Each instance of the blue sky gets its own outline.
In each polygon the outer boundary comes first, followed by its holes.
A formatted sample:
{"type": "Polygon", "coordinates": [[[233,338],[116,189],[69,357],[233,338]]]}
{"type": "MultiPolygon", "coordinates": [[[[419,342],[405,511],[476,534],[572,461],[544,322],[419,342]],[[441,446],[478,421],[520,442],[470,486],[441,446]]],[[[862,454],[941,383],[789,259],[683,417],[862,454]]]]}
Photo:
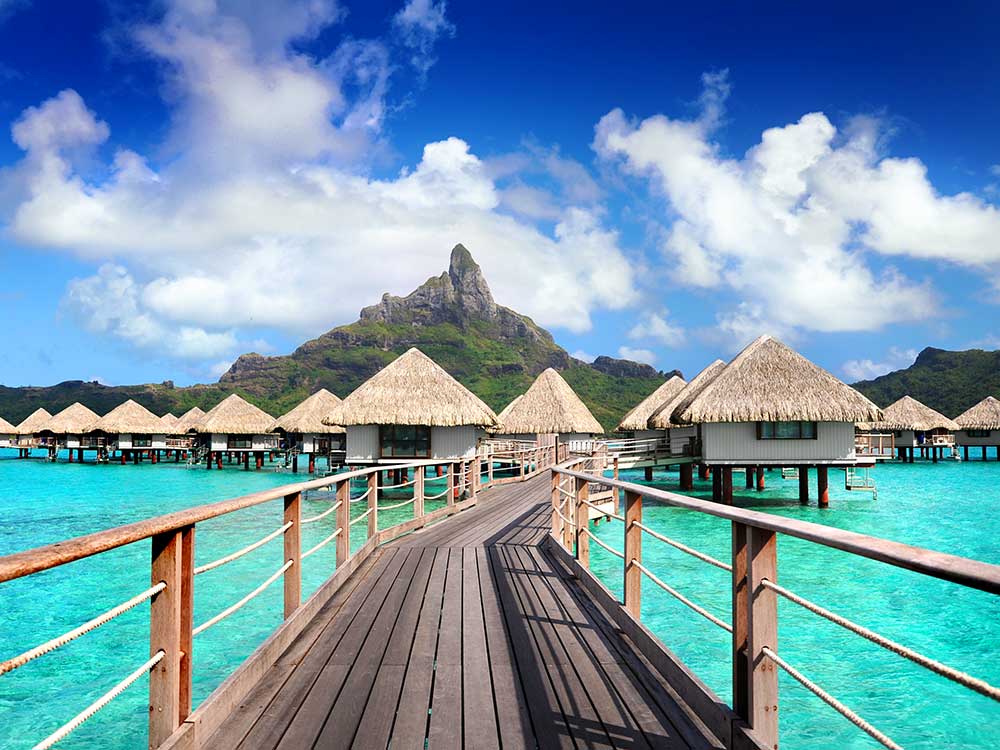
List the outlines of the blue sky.
{"type": "Polygon", "coordinates": [[[350,2],[282,0],[268,4],[179,0],[155,3],[0,1],[0,294],[5,312],[0,355],[0,384],[39,385],[80,378],[113,382],[211,382],[242,351],[282,353],[355,315],[384,291],[402,294],[445,267],[451,246],[462,241],[481,263],[499,301],[536,318],[571,352],[628,356],[691,375],[717,356],[727,357],[760,332],[774,333],[847,381],[906,366],[923,346],[1000,348],[1000,67],[995,50],[1000,10],[981,3],[956,3],[944,11],[893,3],[839,4],[820,13],[789,2],[730,9],[710,4],[446,3],[427,0],[350,2]]]}

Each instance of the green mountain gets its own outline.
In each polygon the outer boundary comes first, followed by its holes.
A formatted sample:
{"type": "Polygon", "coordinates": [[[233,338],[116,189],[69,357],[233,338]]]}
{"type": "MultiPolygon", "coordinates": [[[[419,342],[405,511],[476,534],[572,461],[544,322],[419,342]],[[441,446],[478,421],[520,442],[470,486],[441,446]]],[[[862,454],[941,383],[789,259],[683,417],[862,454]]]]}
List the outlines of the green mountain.
{"type": "Polygon", "coordinates": [[[1000,397],[1000,351],[986,351],[977,349],[962,351],[949,351],[929,347],[921,351],[913,365],[905,369],[892,372],[872,380],[858,382],[852,385],[877,404],[884,407],[904,396],[908,395],[949,417],[954,418],[987,396],[1000,397]]]}
{"type": "Polygon", "coordinates": [[[612,430],[625,413],[675,372],[662,373],[647,365],[601,356],[590,364],[574,358],[556,344],[551,334],[528,318],[496,303],[479,266],[461,244],[452,249],[449,271],[432,278],[404,298],[385,294],[377,304],[362,309],[359,321],[339,327],[305,343],[289,355],[267,357],[256,353],[242,354],[216,384],[179,388],[170,383],[112,387],[75,381],[42,388],[0,388],[0,414],[15,424],[40,405],[52,412],[79,400],[101,415],[130,397],[158,413],[169,411],[179,414],[196,405],[206,410],[234,391],[273,414],[282,414],[321,386],[343,397],[400,354],[415,345],[498,411],[529,386],[536,375],[549,366],[559,370],[607,430],[612,430]]]}

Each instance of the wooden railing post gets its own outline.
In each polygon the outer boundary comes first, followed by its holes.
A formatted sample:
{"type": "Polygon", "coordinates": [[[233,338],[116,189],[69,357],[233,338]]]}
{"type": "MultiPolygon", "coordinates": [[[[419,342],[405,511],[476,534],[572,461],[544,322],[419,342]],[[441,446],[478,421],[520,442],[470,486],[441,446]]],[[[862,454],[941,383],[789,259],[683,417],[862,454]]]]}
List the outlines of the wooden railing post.
{"type": "Polygon", "coordinates": [[[520,478],[522,481],[525,479],[527,458],[525,451],[520,451],[520,478]]]}
{"type": "Polygon", "coordinates": [[[284,562],[291,560],[292,564],[285,572],[283,577],[284,591],[284,618],[288,618],[301,605],[301,583],[302,579],[301,560],[301,493],[297,492],[284,496],[284,522],[293,524],[284,532],[283,538],[284,544],[284,562]]]}
{"type": "Polygon", "coordinates": [[[470,469],[471,474],[470,478],[471,488],[471,495],[474,500],[477,496],[479,487],[481,470],[479,457],[477,453],[471,460],[470,469]]]}
{"type": "Polygon", "coordinates": [[[589,567],[589,538],[586,533],[589,520],[589,507],[582,500],[589,500],[589,480],[576,478],[575,481],[576,557],[582,566],[589,567]]]}
{"type": "Polygon", "coordinates": [[[777,652],[777,594],[760,584],[764,578],[777,583],[777,545],[775,532],[734,522],[732,526],[733,602],[733,708],[748,724],[759,741],[769,747],[778,748],[778,676],[775,664],[763,654],[763,649],[767,647],[777,652]]]}
{"type": "Polygon", "coordinates": [[[556,540],[561,540],[563,536],[563,521],[559,514],[560,510],[559,506],[562,500],[559,489],[560,485],[560,474],[555,471],[551,471],[551,499],[552,505],[551,528],[551,533],[556,540]]]}
{"type": "Polygon", "coordinates": [[[336,494],[337,500],[340,504],[335,514],[336,522],[340,533],[336,540],[336,565],[338,569],[346,562],[350,555],[350,502],[351,492],[350,479],[339,481],[336,486],[336,494]]]}
{"type": "Polygon", "coordinates": [[[179,721],[183,722],[190,714],[192,709],[193,658],[194,567],[195,526],[191,525],[181,529],[181,592],[180,615],[180,636],[179,647],[180,651],[179,672],[179,721]]]}
{"type": "Polygon", "coordinates": [[[421,466],[417,466],[414,470],[413,501],[414,518],[418,518],[423,517],[425,512],[424,507],[425,494],[424,490],[425,468],[421,466]]]}
{"type": "Polygon", "coordinates": [[[450,462],[447,466],[447,483],[448,491],[446,495],[447,505],[454,505],[457,493],[456,474],[456,462],[450,462]]]}
{"type": "Polygon", "coordinates": [[[641,615],[641,594],[642,572],[635,563],[642,564],[642,529],[635,524],[642,522],[642,494],[626,490],[625,494],[624,575],[624,601],[625,607],[630,614],[638,620],[641,615]]]}
{"type": "Polygon", "coordinates": [[[149,684],[149,744],[153,749],[164,743],[180,724],[180,664],[182,585],[182,531],[172,531],[152,536],[151,584],[165,583],[166,587],[152,597],[150,611],[150,657],[163,650],[164,658],[151,670],[149,684]]]}
{"type": "Polygon", "coordinates": [[[367,534],[368,538],[373,537],[378,531],[378,482],[379,472],[374,470],[368,475],[367,484],[368,488],[367,505],[369,512],[367,520],[367,534]]]}
{"type": "Polygon", "coordinates": [[[492,454],[488,457],[488,483],[491,487],[494,481],[494,463],[493,459],[492,454]]]}

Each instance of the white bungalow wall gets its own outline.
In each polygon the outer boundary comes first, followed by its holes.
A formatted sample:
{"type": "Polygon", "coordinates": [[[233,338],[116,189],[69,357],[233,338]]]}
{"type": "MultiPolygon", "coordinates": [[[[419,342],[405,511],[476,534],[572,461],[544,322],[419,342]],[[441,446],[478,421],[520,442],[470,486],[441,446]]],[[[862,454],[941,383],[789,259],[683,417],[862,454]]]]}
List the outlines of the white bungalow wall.
{"type": "Polygon", "coordinates": [[[992,430],[987,437],[973,437],[969,436],[967,431],[962,430],[955,432],[955,441],[957,445],[964,446],[996,446],[1000,445],[1000,430],[992,430]]]}
{"type": "MultiPolygon", "coordinates": [[[[483,429],[472,426],[457,426],[453,427],[431,427],[431,450],[433,458],[438,459],[456,457],[470,457],[475,455],[478,442],[485,434],[483,429]]],[[[374,461],[381,459],[381,450],[379,438],[379,427],[375,425],[347,426],[347,461],[374,461]]]]}
{"type": "MultiPolygon", "coordinates": [[[[142,447],[143,450],[154,449],[166,449],[166,435],[154,435],[151,436],[151,445],[142,447]]],[[[133,446],[132,434],[120,434],[117,441],[119,449],[131,449],[133,446]]]]}
{"type": "Polygon", "coordinates": [[[817,425],[817,438],[813,440],[757,440],[755,422],[743,423],[709,423],[701,425],[703,456],[707,462],[770,462],[791,464],[799,463],[855,460],[855,431],[853,423],[838,423],[822,422],[817,425]]]}

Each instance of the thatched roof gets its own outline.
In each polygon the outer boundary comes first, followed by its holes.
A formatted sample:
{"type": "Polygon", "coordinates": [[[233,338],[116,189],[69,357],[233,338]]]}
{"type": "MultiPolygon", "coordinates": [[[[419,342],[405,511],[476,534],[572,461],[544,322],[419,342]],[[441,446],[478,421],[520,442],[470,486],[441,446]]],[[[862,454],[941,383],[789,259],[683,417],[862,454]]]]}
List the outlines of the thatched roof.
{"type": "Polygon", "coordinates": [[[1000,401],[992,396],[988,396],[977,404],[961,414],[954,420],[961,429],[984,430],[1000,430],[1000,401]]]}
{"type": "Polygon", "coordinates": [[[172,434],[180,421],[180,419],[171,413],[169,412],[160,417],[163,426],[162,429],[166,431],[166,434],[172,434]]]}
{"type": "Polygon", "coordinates": [[[177,422],[173,429],[173,434],[182,435],[194,429],[195,425],[205,416],[205,412],[198,407],[193,407],[178,418],[177,422]]]}
{"type": "Polygon", "coordinates": [[[193,428],[196,432],[237,435],[242,434],[262,434],[267,432],[274,421],[274,417],[246,401],[236,394],[232,394],[214,407],[195,423],[193,428]]]}
{"type": "Polygon", "coordinates": [[[516,404],[523,398],[524,394],[520,394],[513,399],[497,416],[499,422],[502,426],[504,422],[516,404]]]}
{"type": "Polygon", "coordinates": [[[323,424],[322,420],[334,407],[341,403],[341,399],[325,389],[321,389],[310,396],[289,412],[275,420],[270,427],[270,432],[280,429],[288,433],[306,433],[325,434],[344,433],[345,429],[339,426],[323,424]]]}
{"type": "Polygon", "coordinates": [[[47,431],[57,435],[64,434],[83,434],[89,427],[100,419],[99,415],[78,402],[61,411],[42,424],[38,431],[47,431]]]}
{"type": "Polygon", "coordinates": [[[907,395],[903,397],[884,409],[884,416],[880,419],[872,420],[874,429],[887,430],[903,430],[928,431],[940,428],[954,431],[960,429],[959,425],[954,421],[907,395]]]}
{"type": "Polygon", "coordinates": [[[144,407],[130,399],[120,405],[89,426],[86,431],[91,432],[99,431],[109,434],[162,434],[165,428],[162,420],[144,407]]]}
{"type": "Polygon", "coordinates": [[[1,417],[0,418],[0,434],[7,435],[11,435],[16,434],[17,428],[9,422],[1,417]]]}
{"type": "Polygon", "coordinates": [[[426,355],[415,348],[411,348],[366,381],[329,412],[322,422],[333,425],[405,425],[448,426],[471,425],[493,428],[497,425],[496,415],[487,405],[426,355]]]}
{"type": "Polygon", "coordinates": [[[504,434],[603,433],[604,429],[569,385],[554,369],[548,368],[540,374],[523,396],[513,402],[501,424],[501,430],[504,434]]]}
{"type": "Polygon", "coordinates": [[[718,358],[706,367],[670,400],[656,408],[652,413],[647,422],[648,427],[654,429],[667,429],[688,423],[677,422],[677,415],[693,401],[722,371],[727,364],[718,358]]]}
{"type": "Polygon", "coordinates": [[[37,409],[16,427],[17,434],[26,435],[30,435],[36,433],[44,423],[51,419],[52,415],[43,408],[37,409]]]}
{"type": "Polygon", "coordinates": [[[739,353],[712,382],[701,391],[675,418],[692,423],[778,421],[856,422],[881,419],[881,410],[860,393],[771,336],[761,336],[739,353]]]}
{"type": "Polygon", "coordinates": [[[657,409],[670,401],[682,391],[688,383],[679,376],[672,376],[624,416],[616,429],[618,431],[644,430],[649,429],[648,424],[650,418],[657,409]]]}

